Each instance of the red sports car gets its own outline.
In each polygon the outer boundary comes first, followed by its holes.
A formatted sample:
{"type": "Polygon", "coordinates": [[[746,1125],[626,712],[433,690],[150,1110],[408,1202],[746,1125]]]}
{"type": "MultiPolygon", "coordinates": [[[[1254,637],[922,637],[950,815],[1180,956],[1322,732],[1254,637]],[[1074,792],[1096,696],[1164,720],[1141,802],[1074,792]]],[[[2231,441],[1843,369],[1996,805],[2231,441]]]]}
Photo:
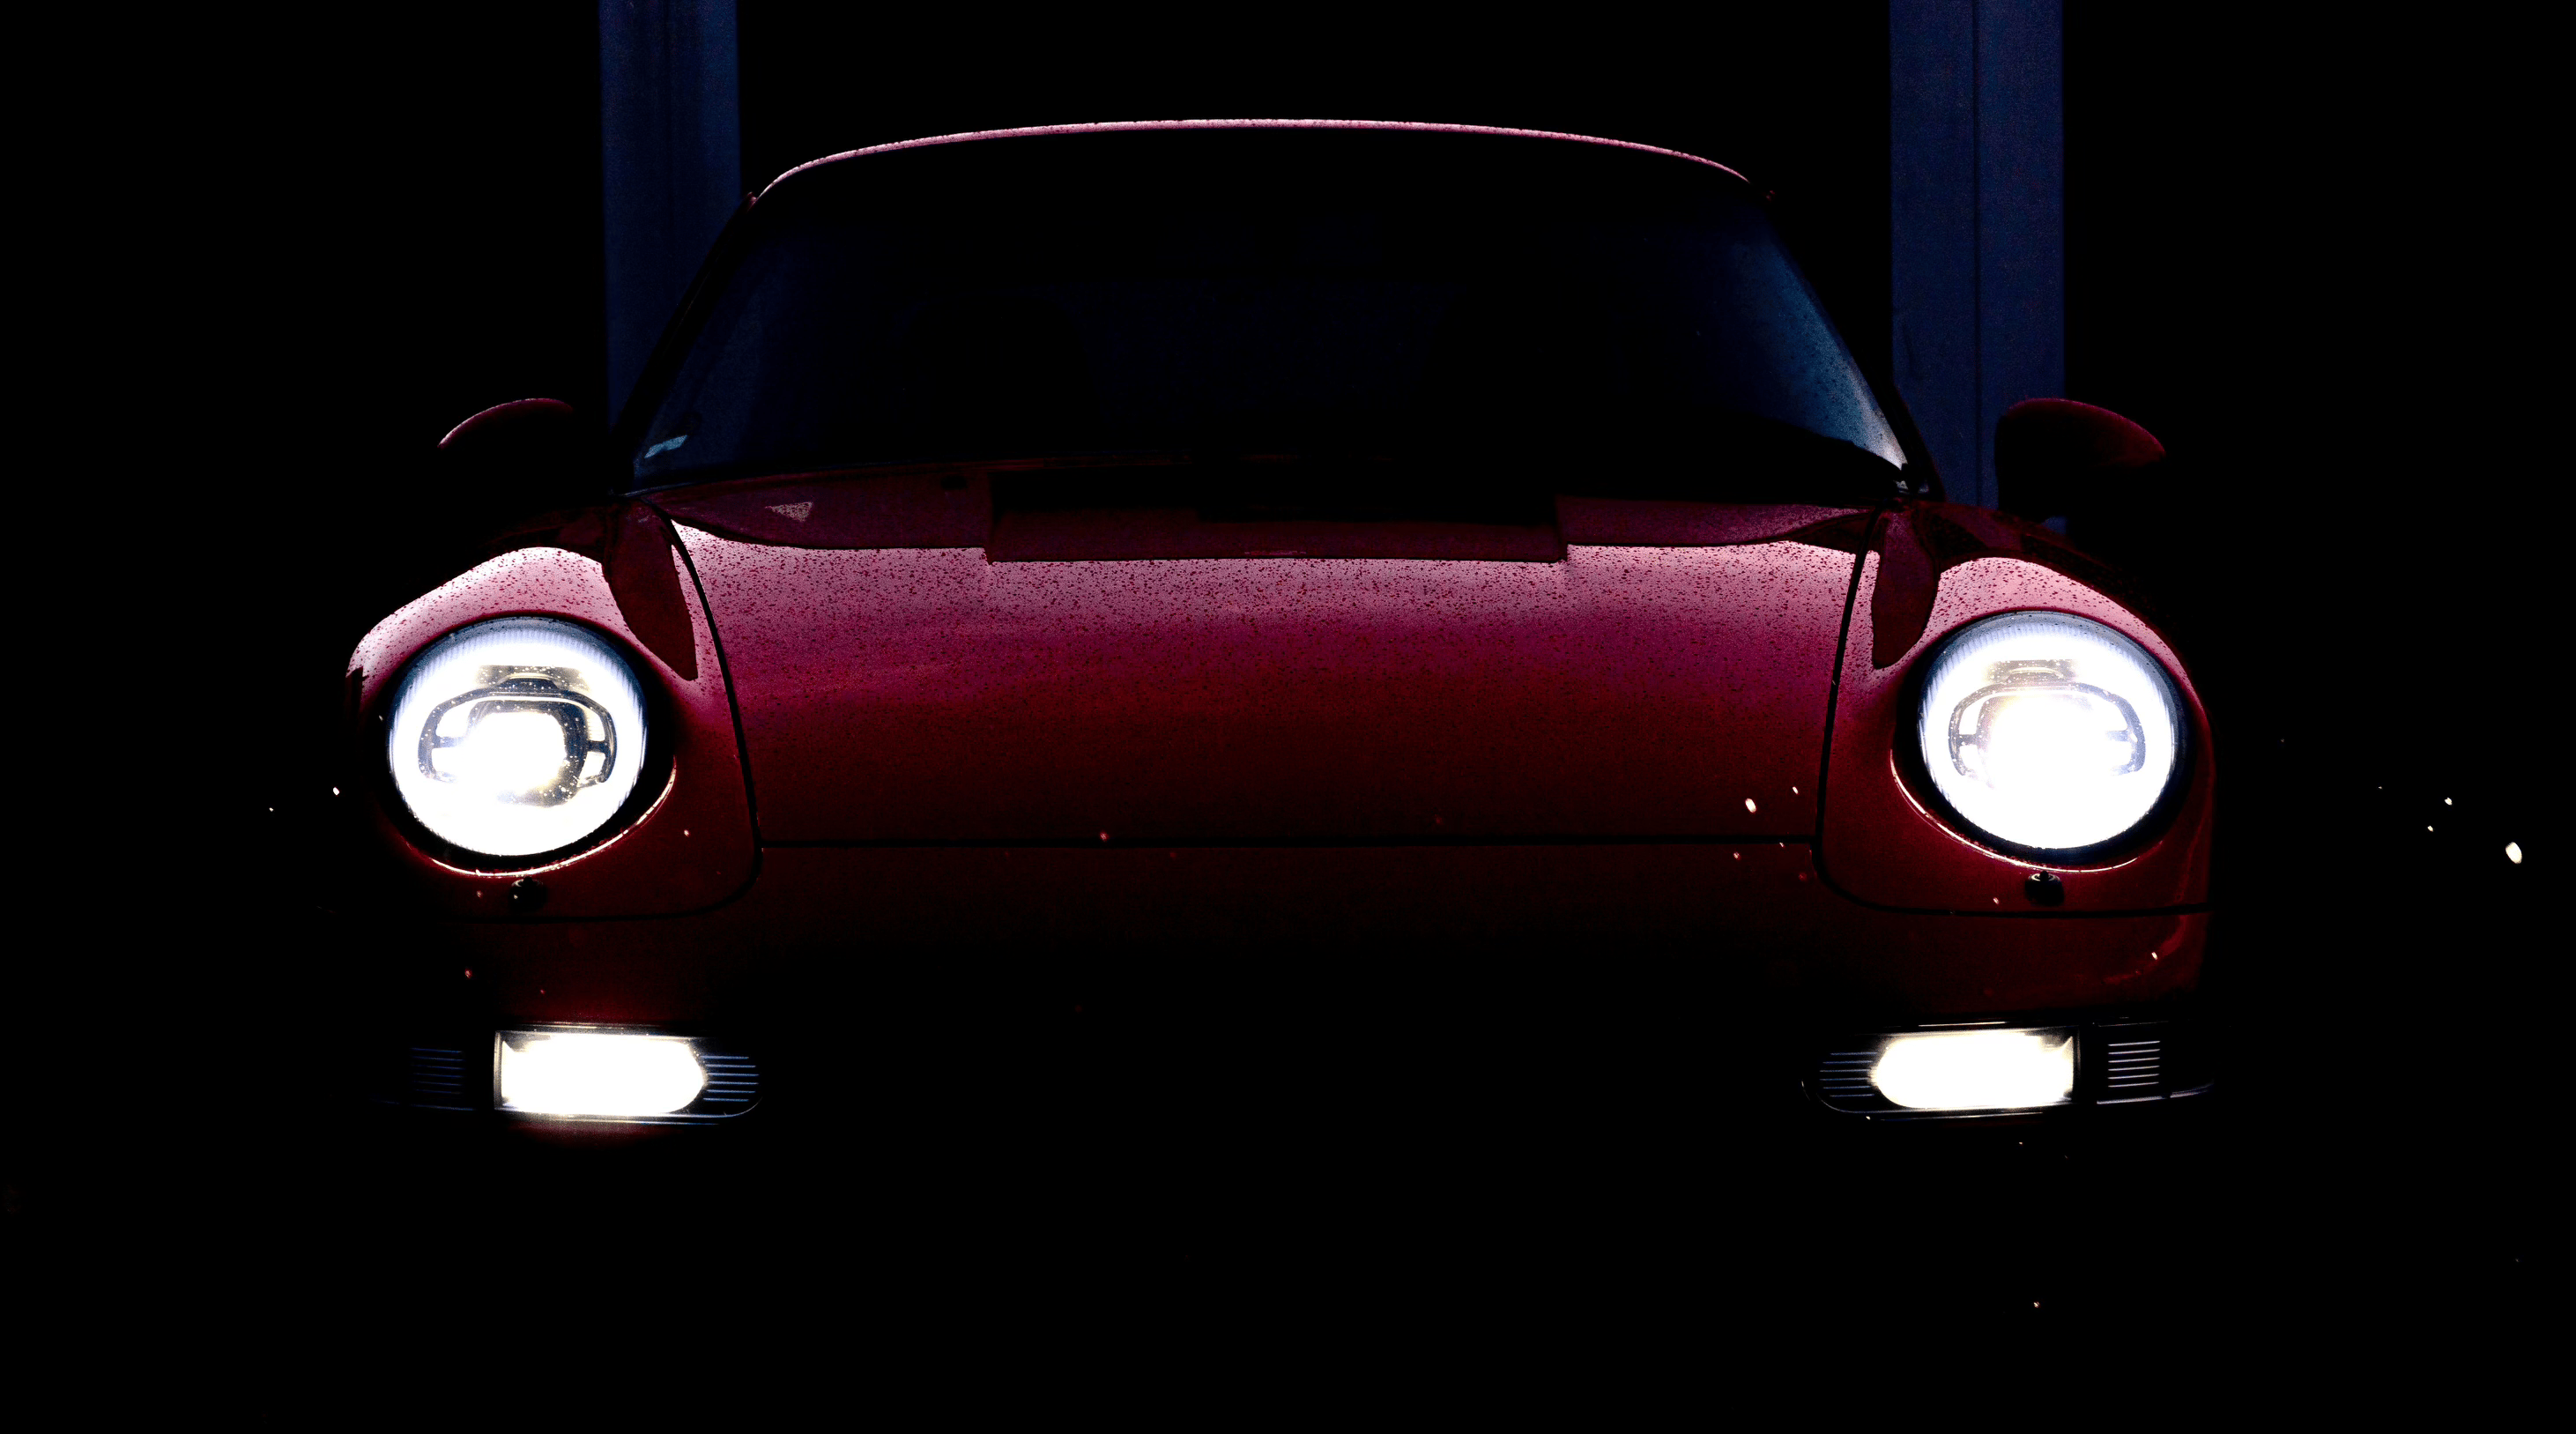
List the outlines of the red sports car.
{"type": "MultiPolygon", "coordinates": [[[[1622,972],[1580,1019],[1745,1053],[1764,1086],[1857,1118],[1993,1116],[2166,1100],[2208,1087],[2196,1007],[2209,931],[2212,745],[2190,674],[2115,577],[2036,522],[1948,504],[1901,411],[1856,366],[1741,176],[1693,156],[1574,136],[1386,123],[1124,124],[955,136],[832,156],[780,177],[727,227],[612,434],[603,501],[520,525],[482,562],[383,620],[349,663],[354,760],[402,954],[387,1098],[520,1123],[756,1124],[797,1103],[900,1104],[936,1069],[920,1030],[984,1001],[1070,1020],[1160,991],[1214,1032],[1265,1000],[1312,1013],[1367,1006],[1400,984],[1457,995],[1549,972],[1622,972]]],[[[1998,436],[2009,496],[2153,460],[2154,439],[2100,409],[2047,400],[2014,411],[1998,436]]],[[[569,411],[536,399],[476,415],[444,445],[457,468],[536,463],[569,411]]],[[[1550,998],[1539,993],[1478,1060],[1546,1047],[1550,998]]]]}

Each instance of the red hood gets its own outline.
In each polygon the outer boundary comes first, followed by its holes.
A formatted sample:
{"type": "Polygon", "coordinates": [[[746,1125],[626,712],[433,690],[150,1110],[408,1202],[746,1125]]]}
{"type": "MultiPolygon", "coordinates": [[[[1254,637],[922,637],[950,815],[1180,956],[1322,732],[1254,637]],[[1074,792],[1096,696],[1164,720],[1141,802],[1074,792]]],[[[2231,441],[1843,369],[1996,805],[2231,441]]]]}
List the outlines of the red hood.
{"type": "Polygon", "coordinates": [[[1854,560],[1849,552],[1792,540],[1702,547],[1568,546],[1563,562],[1287,558],[991,563],[981,547],[808,549],[721,535],[679,524],[716,623],[742,721],[765,841],[1225,841],[1800,836],[1811,833],[1832,671],[1854,560]]]}

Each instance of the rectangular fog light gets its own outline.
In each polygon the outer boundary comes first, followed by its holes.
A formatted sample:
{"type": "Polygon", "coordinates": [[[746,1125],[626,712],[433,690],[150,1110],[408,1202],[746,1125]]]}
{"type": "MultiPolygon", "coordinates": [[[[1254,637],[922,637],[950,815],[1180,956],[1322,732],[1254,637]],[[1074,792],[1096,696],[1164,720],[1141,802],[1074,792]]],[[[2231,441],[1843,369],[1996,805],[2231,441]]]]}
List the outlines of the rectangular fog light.
{"type": "Polygon", "coordinates": [[[2074,1032],[2063,1029],[1982,1029],[1913,1033],[1890,1037],[1871,1070],[1871,1081],[1887,1100],[1906,1109],[1945,1111],[2026,1109],[2068,1103],[2074,1079],[2074,1032]]]}
{"type": "Polygon", "coordinates": [[[498,1103],[502,1109],[532,1114],[598,1117],[649,1117],[674,1114],[694,1104],[708,1087],[708,1073],[689,1039],[681,1037],[572,1030],[518,1030],[498,1033],[498,1103]]]}

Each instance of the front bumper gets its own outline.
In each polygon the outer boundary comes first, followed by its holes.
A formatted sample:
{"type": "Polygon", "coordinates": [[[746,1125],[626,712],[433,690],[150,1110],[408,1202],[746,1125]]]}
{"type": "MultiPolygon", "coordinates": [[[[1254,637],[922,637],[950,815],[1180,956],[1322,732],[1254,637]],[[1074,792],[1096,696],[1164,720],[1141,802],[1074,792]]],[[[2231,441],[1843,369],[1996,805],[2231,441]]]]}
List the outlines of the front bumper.
{"type": "Polygon", "coordinates": [[[2169,1101],[2209,1088],[2208,1044],[2193,1022],[2211,922],[2207,912],[2099,915],[1892,912],[1829,891],[1801,842],[1331,848],[771,848],[746,894],[711,912],[654,920],[380,924],[411,936],[388,960],[372,1089],[382,1102],[556,1125],[573,1117],[513,1117],[494,1102],[494,1033],[521,1028],[603,1028],[693,1035],[749,1083],[749,1100],[650,1120],[715,1127],[779,1109],[1043,1103],[1063,1070],[1115,1049],[1134,1077],[1122,1090],[1239,1085],[1370,1104],[1407,1081],[1479,1071],[1496,1088],[1544,1080],[1614,1100],[1725,1102],[1727,1086],[1871,1121],[1956,1117],[1897,1110],[1853,1066],[1889,1034],[1991,1021],[2076,1031],[2076,1109],[2169,1101]]]}

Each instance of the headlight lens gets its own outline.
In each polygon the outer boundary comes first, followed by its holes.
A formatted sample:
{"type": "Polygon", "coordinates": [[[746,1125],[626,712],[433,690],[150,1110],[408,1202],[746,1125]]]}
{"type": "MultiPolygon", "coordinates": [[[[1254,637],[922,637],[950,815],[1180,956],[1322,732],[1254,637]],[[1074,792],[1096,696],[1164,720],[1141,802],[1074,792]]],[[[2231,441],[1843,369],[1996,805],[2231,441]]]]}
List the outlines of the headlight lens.
{"type": "Polygon", "coordinates": [[[1936,657],[1925,681],[1918,723],[1922,765],[1939,797],[1970,827],[1999,843],[2037,853],[2071,853],[2102,845],[2132,831],[2156,809],[2175,777],[2180,762],[2179,705],[2171,682],[2156,662],[2135,643],[2097,622],[2055,613],[2019,613],[1982,620],[1959,632],[1936,657]]]}
{"type": "Polygon", "coordinates": [[[498,1102],[501,1108],[535,1114],[606,1117],[649,1117],[679,1112],[696,1102],[709,1085],[707,1071],[687,1039],[618,1033],[518,1031],[498,1036],[498,1102]]]}
{"type": "Polygon", "coordinates": [[[2064,1030],[1978,1030],[1898,1035],[1888,1041],[1871,1072],[1872,1082],[1891,1103],[1910,1110],[2032,1109],[2067,1102],[2073,1087],[2074,1051],[2072,1032],[2064,1030]]]}
{"type": "Polygon", "coordinates": [[[419,655],[402,681],[389,723],[388,756],[397,791],[414,817],[434,835],[470,852],[497,857],[529,856],[568,847],[594,834],[615,815],[635,789],[648,743],[643,694],[628,665],[601,638],[569,622],[515,617],[466,628],[419,655]]]}

